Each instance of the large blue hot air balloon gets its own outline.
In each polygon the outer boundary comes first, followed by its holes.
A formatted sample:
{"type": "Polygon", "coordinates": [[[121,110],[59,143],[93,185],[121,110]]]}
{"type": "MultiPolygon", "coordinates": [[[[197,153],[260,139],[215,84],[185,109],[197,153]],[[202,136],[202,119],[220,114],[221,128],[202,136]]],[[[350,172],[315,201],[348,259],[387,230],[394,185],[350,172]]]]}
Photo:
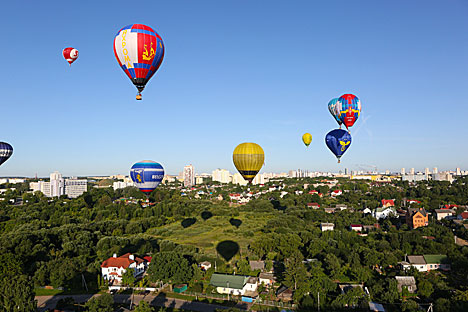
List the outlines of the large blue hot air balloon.
{"type": "Polygon", "coordinates": [[[326,135],[325,140],[326,144],[328,147],[337,158],[338,159],[338,163],[340,163],[340,158],[349,147],[351,143],[351,136],[347,131],[340,129],[336,129],[331,131],[326,135]]]}
{"type": "Polygon", "coordinates": [[[130,173],[131,179],[135,182],[137,187],[148,196],[160,183],[164,177],[164,170],[161,164],[153,161],[148,160],[144,160],[136,163],[131,167],[130,173]]]}
{"type": "Polygon", "coordinates": [[[0,165],[1,165],[6,161],[9,159],[13,152],[13,147],[9,144],[4,142],[0,142],[0,165]]]}

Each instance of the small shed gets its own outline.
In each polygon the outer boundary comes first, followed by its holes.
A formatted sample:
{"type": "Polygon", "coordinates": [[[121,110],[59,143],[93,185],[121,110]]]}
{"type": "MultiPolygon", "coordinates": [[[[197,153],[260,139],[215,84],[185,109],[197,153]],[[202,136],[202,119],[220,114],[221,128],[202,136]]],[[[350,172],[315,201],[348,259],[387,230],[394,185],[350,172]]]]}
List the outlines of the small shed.
{"type": "Polygon", "coordinates": [[[186,289],[187,291],[187,284],[180,284],[178,285],[174,285],[173,290],[177,293],[181,293],[185,291],[186,289]]]}

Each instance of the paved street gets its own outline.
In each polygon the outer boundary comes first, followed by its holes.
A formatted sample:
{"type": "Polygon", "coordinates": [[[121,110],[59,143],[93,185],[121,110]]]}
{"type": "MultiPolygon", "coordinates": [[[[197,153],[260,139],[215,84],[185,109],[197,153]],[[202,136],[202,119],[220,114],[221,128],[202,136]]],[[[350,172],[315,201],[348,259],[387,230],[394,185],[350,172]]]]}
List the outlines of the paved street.
{"type": "MultiPolygon", "coordinates": [[[[227,307],[219,305],[188,301],[179,299],[168,298],[164,296],[146,295],[134,295],[134,304],[138,304],[142,299],[154,306],[175,308],[188,310],[202,312],[212,312],[216,309],[227,309],[227,307]]],[[[38,310],[42,312],[50,308],[54,308],[59,299],[68,297],[72,297],[76,302],[83,303],[94,297],[100,295],[57,295],[55,296],[36,296],[36,300],[38,300],[38,310]]],[[[130,306],[130,301],[131,295],[127,294],[117,294],[113,296],[116,303],[128,303],[130,306]]],[[[246,309],[247,306],[243,304],[238,304],[237,308],[246,309]]]]}

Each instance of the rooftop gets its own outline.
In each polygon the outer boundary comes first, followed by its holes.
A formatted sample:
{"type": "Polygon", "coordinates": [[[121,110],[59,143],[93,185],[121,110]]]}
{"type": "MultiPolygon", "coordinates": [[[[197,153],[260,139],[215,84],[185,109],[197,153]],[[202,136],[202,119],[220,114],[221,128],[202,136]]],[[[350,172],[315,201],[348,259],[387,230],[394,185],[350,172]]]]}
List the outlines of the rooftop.
{"type": "Polygon", "coordinates": [[[425,262],[428,264],[434,264],[447,263],[448,261],[448,259],[446,255],[424,255],[425,262]]]}
{"type": "Polygon", "coordinates": [[[423,256],[419,255],[411,255],[413,256],[408,256],[408,262],[415,265],[425,265],[426,263],[426,262],[423,256]]]}
{"type": "Polygon", "coordinates": [[[412,276],[395,276],[395,278],[399,284],[403,286],[416,285],[416,282],[414,277],[412,276]]]}
{"type": "Polygon", "coordinates": [[[248,277],[239,275],[233,275],[223,274],[213,273],[211,277],[210,284],[216,287],[221,287],[235,289],[242,289],[247,281],[248,277]]]}

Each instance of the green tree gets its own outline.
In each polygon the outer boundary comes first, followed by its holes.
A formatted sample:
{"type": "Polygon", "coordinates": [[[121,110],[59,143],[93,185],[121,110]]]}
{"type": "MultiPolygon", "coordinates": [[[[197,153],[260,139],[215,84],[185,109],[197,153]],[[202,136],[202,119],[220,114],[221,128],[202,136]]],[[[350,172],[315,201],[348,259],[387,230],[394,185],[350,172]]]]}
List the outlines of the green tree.
{"type": "Polygon", "coordinates": [[[24,312],[29,311],[36,311],[36,303],[32,278],[22,273],[21,264],[17,261],[18,258],[10,254],[0,254],[0,307],[2,307],[2,311],[20,311],[24,312]]]}
{"type": "Polygon", "coordinates": [[[175,252],[160,252],[155,255],[152,260],[148,269],[148,274],[150,281],[155,282],[159,281],[177,283],[181,283],[186,282],[192,279],[193,273],[192,267],[187,259],[180,254],[175,252]]]}
{"type": "Polygon", "coordinates": [[[126,286],[133,286],[134,283],[136,279],[135,278],[134,274],[135,270],[132,268],[127,268],[125,272],[123,273],[122,278],[122,284],[126,286]]]}
{"type": "Polygon", "coordinates": [[[425,298],[429,298],[433,292],[434,290],[433,285],[428,281],[424,279],[421,279],[418,284],[418,294],[421,296],[425,298]]]}
{"type": "Polygon", "coordinates": [[[139,305],[135,308],[135,312],[152,312],[153,310],[151,306],[150,306],[148,302],[141,300],[143,301],[140,301],[139,305]]]}
{"type": "Polygon", "coordinates": [[[108,295],[107,293],[97,297],[94,297],[85,304],[86,310],[86,311],[93,312],[113,312],[114,310],[113,306],[114,302],[113,298],[109,293],[108,295]]]}
{"type": "Polygon", "coordinates": [[[407,311],[411,312],[414,311],[419,311],[419,305],[414,300],[410,299],[404,301],[401,306],[402,310],[403,311],[407,311]]]}

